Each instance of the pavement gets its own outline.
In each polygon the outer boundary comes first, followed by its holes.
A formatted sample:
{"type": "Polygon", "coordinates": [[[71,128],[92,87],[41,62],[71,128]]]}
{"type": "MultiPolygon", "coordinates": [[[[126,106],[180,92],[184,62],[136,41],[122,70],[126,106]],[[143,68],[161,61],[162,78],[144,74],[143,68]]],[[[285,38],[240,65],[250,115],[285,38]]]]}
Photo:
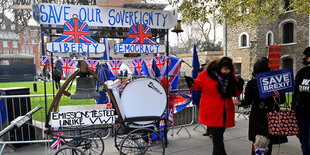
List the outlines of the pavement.
{"type": "MultiPolygon", "coordinates": [[[[173,131],[175,135],[171,136],[172,131],[169,132],[169,138],[168,136],[169,144],[166,150],[166,155],[212,155],[212,142],[211,138],[202,135],[205,131],[201,124],[194,131],[193,129],[196,124],[193,125],[186,127],[189,132],[191,136],[190,137],[183,127],[179,133],[180,134],[176,134],[180,128],[175,128],[173,131]]],[[[248,120],[241,116],[242,117],[236,118],[236,127],[226,129],[224,136],[225,147],[228,155],[251,155],[251,147],[252,143],[248,139],[248,120]]],[[[9,147],[6,147],[4,154],[13,155],[43,155],[54,154],[54,152],[49,149],[50,145],[46,143],[42,144],[33,144],[22,147],[16,149],[16,151],[12,151],[9,147]]],[[[272,155],[277,155],[278,151],[280,155],[302,155],[299,141],[296,136],[290,136],[288,142],[284,144],[278,145],[273,145],[273,151],[272,155]]],[[[119,154],[117,150],[114,146],[114,142],[112,137],[110,137],[105,140],[105,150],[104,155],[115,155],[119,154]]]]}

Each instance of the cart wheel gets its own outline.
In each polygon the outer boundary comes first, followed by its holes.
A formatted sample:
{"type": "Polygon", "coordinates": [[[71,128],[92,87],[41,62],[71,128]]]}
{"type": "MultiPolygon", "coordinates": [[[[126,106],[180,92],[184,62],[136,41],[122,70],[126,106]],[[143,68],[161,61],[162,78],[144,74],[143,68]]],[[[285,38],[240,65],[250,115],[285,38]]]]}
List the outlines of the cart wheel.
{"type": "Polygon", "coordinates": [[[118,128],[114,129],[116,128],[113,128],[114,134],[114,141],[115,147],[118,151],[119,150],[119,146],[122,140],[126,135],[120,133],[120,129],[121,130],[119,126],[118,128]]]}
{"type": "Polygon", "coordinates": [[[82,150],[83,150],[85,154],[94,155],[102,155],[104,151],[104,142],[100,135],[100,131],[99,133],[88,134],[89,132],[83,132],[81,134],[83,137],[79,145],[82,150]],[[83,136],[84,135],[82,134],[87,134],[87,135],[88,136],[83,136]]]}
{"type": "Polygon", "coordinates": [[[109,129],[105,129],[100,132],[99,136],[104,140],[108,138],[111,134],[112,130],[111,128],[107,128],[109,129]]]}
{"type": "Polygon", "coordinates": [[[146,128],[142,128],[140,129],[136,129],[129,133],[122,141],[120,145],[120,154],[122,155],[126,154],[127,155],[146,154],[157,155],[164,155],[165,153],[165,149],[163,140],[158,133],[151,129],[146,128]]]}
{"type": "Polygon", "coordinates": [[[55,155],[85,155],[85,154],[81,149],[74,147],[66,147],[62,148],[55,153],[55,155]]]}
{"type": "Polygon", "coordinates": [[[117,128],[113,128],[114,134],[114,141],[115,147],[118,151],[119,150],[121,141],[126,137],[129,132],[134,130],[135,129],[131,129],[127,127],[126,128],[124,124],[118,124],[120,125],[117,128]]]}

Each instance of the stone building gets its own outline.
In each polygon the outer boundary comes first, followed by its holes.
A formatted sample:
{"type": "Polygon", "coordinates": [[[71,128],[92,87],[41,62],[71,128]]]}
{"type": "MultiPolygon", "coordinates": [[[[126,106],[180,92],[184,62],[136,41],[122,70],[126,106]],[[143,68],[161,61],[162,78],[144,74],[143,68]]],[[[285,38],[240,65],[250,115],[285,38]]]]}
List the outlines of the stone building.
{"type": "Polygon", "coordinates": [[[280,68],[285,68],[292,67],[295,73],[303,67],[302,62],[303,55],[302,53],[305,48],[309,46],[309,40],[310,36],[309,31],[309,15],[303,14],[296,14],[295,11],[289,11],[284,14],[279,16],[279,19],[275,21],[271,21],[266,24],[262,24],[252,29],[249,25],[243,23],[236,26],[227,26],[227,52],[228,56],[232,57],[234,61],[239,61],[241,64],[241,73],[242,77],[246,79],[250,79],[253,68],[253,64],[260,58],[263,56],[268,56],[268,45],[282,45],[280,68]]]}
{"type": "Polygon", "coordinates": [[[39,47],[40,37],[40,28],[37,26],[29,26],[24,28],[21,32],[17,33],[17,29],[15,24],[11,20],[4,16],[4,19],[0,19],[3,22],[0,27],[0,82],[7,81],[18,81],[33,80],[35,75],[37,71],[40,71],[40,55],[39,51],[40,51],[39,47]]]}

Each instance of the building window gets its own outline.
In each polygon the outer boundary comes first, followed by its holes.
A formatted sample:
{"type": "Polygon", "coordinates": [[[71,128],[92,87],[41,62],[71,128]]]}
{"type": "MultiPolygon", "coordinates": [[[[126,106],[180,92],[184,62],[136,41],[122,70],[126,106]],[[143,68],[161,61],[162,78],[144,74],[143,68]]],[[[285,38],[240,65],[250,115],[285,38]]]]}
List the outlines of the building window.
{"type": "Polygon", "coordinates": [[[288,57],[286,58],[284,58],[283,61],[282,69],[289,68],[293,68],[293,59],[288,57]]]}
{"type": "Polygon", "coordinates": [[[272,31],[268,31],[266,34],[266,46],[274,45],[274,36],[272,31]]]}
{"type": "Polygon", "coordinates": [[[11,30],[15,30],[15,24],[12,24],[11,26],[11,30]]]}
{"type": "Polygon", "coordinates": [[[18,48],[18,43],[17,42],[13,42],[13,48],[18,48]]]}
{"type": "Polygon", "coordinates": [[[286,43],[292,43],[294,40],[294,24],[292,23],[287,23],[283,25],[283,41],[284,45],[286,43]]]}
{"type": "Polygon", "coordinates": [[[2,30],[5,30],[6,28],[5,22],[4,24],[3,22],[1,26],[2,30]]]}
{"type": "Polygon", "coordinates": [[[3,41],[3,48],[8,48],[8,42],[7,41],[3,41]]]}
{"type": "Polygon", "coordinates": [[[243,47],[247,46],[247,36],[246,35],[242,35],[241,38],[241,46],[243,47]]]}
{"type": "Polygon", "coordinates": [[[281,21],[279,25],[279,40],[280,44],[283,44],[292,45],[296,44],[296,38],[297,22],[293,19],[287,19],[282,21],[281,21]]]}
{"type": "Polygon", "coordinates": [[[240,34],[239,37],[239,48],[245,48],[249,47],[249,34],[246,32],[244,32],[240,34]]]}

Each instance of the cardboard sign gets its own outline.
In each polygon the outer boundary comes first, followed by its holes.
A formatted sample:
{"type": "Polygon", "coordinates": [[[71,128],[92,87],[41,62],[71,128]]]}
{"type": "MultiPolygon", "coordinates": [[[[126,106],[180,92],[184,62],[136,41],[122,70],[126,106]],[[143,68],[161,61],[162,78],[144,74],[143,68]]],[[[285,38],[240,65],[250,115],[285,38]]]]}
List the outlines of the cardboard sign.
{"type": "Polygon", "coordinates": [[[114,44],[114,52],[125,53],[165,53],[166,49],[166,47],[165,45],[153,44],[114,44]]]}
{"type": "Polygon", "coordinates": [[[149,26],[152,28],[165,29],[169,29],[177,25],[177,12],[175,9],[170,11],[158,10],[146,10],[140,9],[122,8],[100,7],[95,6],[75,5],[62,5],[56,4],[40,3],[39,8],[40,14],[39,23],[42,24],[63,25],[64,23],[72,18],[74,14],[77,15],[80,20],[89,24],[89,26],[108,27],[129,27],[135,24],[144,24],[149,26]]]}
{"type": "Polygon", "coordinates": [[[58,112],[52,112],[51,115],[51,126],[54,127],[59,127],[78,126],[88,125],[103,124],[114,124],[115,122],[115,118],[114,109],[97,109],[95,110],[77,110],[58,112]]]}
{"type": "Polygon", "coordinates": [[[281,94],[283,93],[290,92],[294,91],[294,76],[292,68],[288,68],[284,69],[275,71],[267,72],[259,74],[256,75],[257,82],[260,98],[265,98],[270,96],[274,96],[274,92],[272,91],[276,90],[281,94]]]}
{"type": "Polygon", "coordinates": [[[273,70],[279,70],[280,66],[281,49],[282,46],[276,45],[275,45],[271,45],[273,46],[269,46],[269,51],[268,55],[269,63],[269,67],[273,70]]]}
{"type": "Polygon", "coordinates": [[[102,53],[105,51],[105,47],[104,44],[92,43],[79,43],[61,42],[48,42],[50,43],[46,43],[46,47],[47,51],[57,53],[57,52],[64,53],[69,53],[67,52],[74,53],[102,53]]]}

